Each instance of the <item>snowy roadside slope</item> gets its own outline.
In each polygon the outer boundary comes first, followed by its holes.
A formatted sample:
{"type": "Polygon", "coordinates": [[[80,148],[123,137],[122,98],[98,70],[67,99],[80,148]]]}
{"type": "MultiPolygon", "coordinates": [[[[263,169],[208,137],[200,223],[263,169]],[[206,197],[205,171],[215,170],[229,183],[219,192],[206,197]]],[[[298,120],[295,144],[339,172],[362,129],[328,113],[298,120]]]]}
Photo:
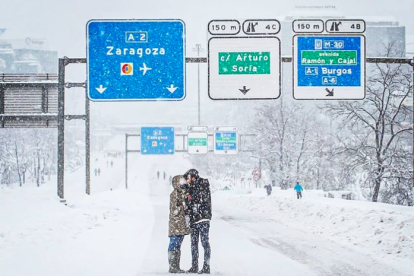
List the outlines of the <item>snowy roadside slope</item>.
{"type": "MultiPolygon", "coordinates": [[[[82,169],[71,173],[65,172],[65,197],[67,205],[60,203],[56,193],[56,179],[37,187],[32,183],[28,183],[21,187],[0,187],[0,275],[15,276],[52,276],[59,275],[64,276],[83,275],[88,276],[137,275],[144,265],[143,261],[151,245],[151,236],[154,231],[154,208],[151,195],[167,197],[170,189],[169,176],[187,171],[190,165],[180,157],[164,157],[161,162],[155,157],[130,156],[129,190],[126,190],[124,176],[125,170],[123,158],[106,159],[99,155],[98,160],[92,160],[92,168],[101,167],[101,176],[91,175],[91,196],[85,195],[85,177],[82,169]],[[158,169],[162,173],[166,172],[166,179],[155,180],[158,169]],[[114,161],[113,167],[107,165],[106,161],[114,161]]],[[[162,249],[163,265],[168,265],[165,261],[167,241],[167,229],[162,229],[163,239],[162,249]]],[[[167,227],[167,220],[162,222],[163,227],[167,227]]]]}
{"type": "Polygon", "coordinates": [[[270,219],[274,219],[286,225],[311,233],[322,235],[331,240],[351,246],[355,246],[368,251],[374,255],[382,255],[388,259],[414,260],[414,208],[376,203],[326,198],[319,196],[317,192],[305,191],[303,200],[296,200],[293,190],[285,191],[277,190],[269,197],[265,196],[265,189],[255,189],[252,194],[242,195],[232,192],[218,192],[218,197],[236,209],[251,211],[270,219]]]}
{"type": "MultiPolygon", "coordinates": [[[[115,272],[120,275],[136,275],[136,271],[140,266],[149,245],[148,237],[152,231],[154,214],[145,189],[138,191],[128,191],[124,189],[117,189],[109,190],[114,186],[106,186],[105,176],[95,179],[92,183],[94,187],[98,187],[103,191],[87,196],[84,191],[84,184],[82,172],[67,173],[65,197],[68,201],[66,206],[58,201],[56,194],[56,184],[47,183],[38,188],[29,184],[23,187],[6,188],[0,190],[0,275],[15,276],[29,276],[33,275],[52,276],[59,275],[63,276],[86,275],[112,276],[115,272]]],[[[110,175],[117,175],[118,179],[114,185],[122,182],[122,166],[115,167],[110,175]]],[[[146,181],[138,181],[146,187],[146,181]]]]}

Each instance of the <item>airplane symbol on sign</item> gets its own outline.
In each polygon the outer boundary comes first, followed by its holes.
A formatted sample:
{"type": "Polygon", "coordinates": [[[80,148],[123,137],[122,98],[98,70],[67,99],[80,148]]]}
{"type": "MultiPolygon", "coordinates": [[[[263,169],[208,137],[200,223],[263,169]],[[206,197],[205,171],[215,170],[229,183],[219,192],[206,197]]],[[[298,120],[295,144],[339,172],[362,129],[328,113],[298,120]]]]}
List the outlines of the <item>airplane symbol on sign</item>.
{"type": "Polygon", "coordinates": [[[145,75],[147,71],[152,70],[152,68],[147,67],[145,63],[143,63],[143,67],[139,67],[141,68],[138,70],[143,71],[143,75],[145,75]]]}

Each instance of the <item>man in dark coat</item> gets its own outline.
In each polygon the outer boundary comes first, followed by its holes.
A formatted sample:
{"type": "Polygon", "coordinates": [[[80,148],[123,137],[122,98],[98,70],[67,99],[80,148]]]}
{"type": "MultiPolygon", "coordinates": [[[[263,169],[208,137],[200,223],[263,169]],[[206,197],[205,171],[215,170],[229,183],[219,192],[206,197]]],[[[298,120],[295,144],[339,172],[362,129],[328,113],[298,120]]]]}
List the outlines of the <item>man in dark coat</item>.
{"type": "Polygon", "coordinates": [[[266,188],[267,192],[267,195],[270,196],[272,192],[272,188],[271,184],[267,184],[269,185],[265,185],[264,188],[266,188]]]}
{"type": "Polygon", "coordinates": [[[211,198],[210,186],[208,179],[204,179],[199,176],[198,171],[194,169],[191,169],[184,174],[184,176],[187,180],[187,198],[188,214],[190,219],[191,235],[192,263],[192,267],[186,272],[191,273],[210,274],[210,262],[211,250],[209,242],[209,237],[210,221],[212,217],[211,198]],[[198,256],[199,258],[198,246],[199,238],[201,238],[201,242],[204,249],[204,264],[202,269],[198,272],[198,256]]]}

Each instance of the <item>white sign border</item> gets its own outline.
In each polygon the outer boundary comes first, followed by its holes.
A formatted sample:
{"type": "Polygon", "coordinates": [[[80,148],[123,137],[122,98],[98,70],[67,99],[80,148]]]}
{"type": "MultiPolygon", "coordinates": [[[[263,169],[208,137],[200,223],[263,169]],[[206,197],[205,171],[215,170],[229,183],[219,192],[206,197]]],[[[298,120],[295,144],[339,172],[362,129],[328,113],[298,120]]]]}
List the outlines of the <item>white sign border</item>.
{"type": "Polygon", "coordinates": [[[188,154],[201,155],[205,155],[209,152],[208,143],[208,132],[200,131],[191,131],[187,133],[187,152],[188,154]],[[199,152],[201,153],[194,152],[190,152],[190,148],[189,141],[190,138],[189,135],[195,133],[201,134],[201,133],[206,135],[207,139],[207,143],[205,149],[206,147],[206,152],[199,152]]]}
{"type": "Polygon", "coordinates": [[[281,45],[281,40],[279,37],[272,35],[274,36],[237,36],[229,37],[217,36],[211,37],[208,41],[208,56],[207,58],[208,62],[208,67],[207,71],[208,75],[208,95],[211,100],[266,100],[275,100],[279,98],[280,98],[282,91],[282,61],[281,50],[282,52],[281,45]],[[279,65],[278,63],[279,69],[279,92],[277,97],[269,98],[213,98],[210,94],[210,79],[211,81],[210,72],[210,41],[214,39],[241,39],[239,38],[248,39],[273,38],[277,39],[279,43],[279,65]]]}

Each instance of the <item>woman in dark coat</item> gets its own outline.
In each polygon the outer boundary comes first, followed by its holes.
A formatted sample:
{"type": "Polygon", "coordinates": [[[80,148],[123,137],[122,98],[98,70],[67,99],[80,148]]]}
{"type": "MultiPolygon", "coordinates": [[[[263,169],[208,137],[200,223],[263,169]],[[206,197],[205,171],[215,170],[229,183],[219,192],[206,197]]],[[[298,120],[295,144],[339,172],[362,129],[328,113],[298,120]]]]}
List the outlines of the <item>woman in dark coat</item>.
{"type": "Polygon", "coordinates": [[[168,250],[169,268],[169,273],[182,273],[186,272],[180,269],[180,259],[181,253],[180,249],[185,235],[191,234],[191,230],[189,226],[189,222],[186,218],[185,213],[186,206],[185,205],[185,200],[186,194],[182,186],[182,185],[186,183],[184,178],[180,175],[172,177],[172,185],[174,189],[170,195],[170,203],[169,226],[169,232],[170,242],[168,250]]]}

